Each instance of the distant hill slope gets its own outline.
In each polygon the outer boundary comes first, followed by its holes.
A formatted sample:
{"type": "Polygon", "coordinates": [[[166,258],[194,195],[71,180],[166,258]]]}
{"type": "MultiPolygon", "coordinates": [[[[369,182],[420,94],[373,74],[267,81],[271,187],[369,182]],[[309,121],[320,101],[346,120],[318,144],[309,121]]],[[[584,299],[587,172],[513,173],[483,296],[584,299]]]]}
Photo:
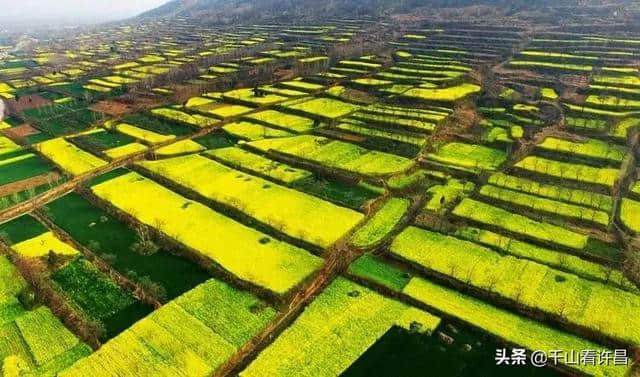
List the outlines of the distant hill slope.
{"type": "Polygon", "coordinates": [[[309,19],[327,18],[374,17],[416,13],[426,15],[439,12],[435,8],[445,8],[463,10],[468,8],[483,7],[504,15],[528,14],[532,11],[542,14],[551,7],[569,17],[576,10],[599,13],[612,13],[621,7],[636,1],[632,0],[482,0],[172,0],[165,4],[143,14],[139,17],[196,17],[204,21],[218,22],[285,21],[301,21],[309,19]]]}
{"type": "Polygon", "coordinates": [[[178,0],[171,0],[163,5],[156,8],[148,11],[140,15],[142,17],[155,17],[170,16],[180,11],[181,6],[184,1],[178,0]]]}
{"type": "MultiPolygon", "coordinates": [[[[188,16],[202,16],[232,19],[241,17],[246,18],[275,18],[298,17],[329,17],[376,16],[394,13],[404,13],[420,7],[457,7],[481,4],[509,4],[518,3],[527,4],[531,1],[505,0],[172,0],[164,5],[141,15],[141,17],[188,16]]],[[[537,0],[538,4],[548,0],[537,0]]]]}
{"type": "Polygon", "coordinates": [[[298,16],[316,16],[320,14],[331,17],[337,16],[342,17],[353,15],[374,15],[394,9],[405,7],[417,6],[426,2],[422,0],[172,0],[164,5],[141,15],[141,17],[188,16],[202,16],[216,18],[236,19],[241,17],[246,18],[282,18],[298,16]]]}

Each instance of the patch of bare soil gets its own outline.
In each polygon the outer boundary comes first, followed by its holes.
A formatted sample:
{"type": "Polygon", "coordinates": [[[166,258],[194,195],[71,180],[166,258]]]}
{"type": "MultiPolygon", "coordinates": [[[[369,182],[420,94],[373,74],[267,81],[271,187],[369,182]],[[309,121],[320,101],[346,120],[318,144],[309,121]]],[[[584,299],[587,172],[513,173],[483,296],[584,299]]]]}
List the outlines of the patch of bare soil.
{"type": "Polygon", "coordinates": [[[453,118],[457,127],[463,130],[467,131],[471,130],[473,126],[477,124],[480,120],[478,115],[476,111],[471,107],[464,106],[456,109],[454,113],[453,118]]]}
{"type": "Polygon", "coordinates": [[[25,95],[5,102],[10,110],[15,113],[21,112],[25,110],[47,106],[51,105],[53,102],[37,95],[25,95]]]}
{"type": "Polygon", "coordinates": [[[364,136],[349,134],[340,134],[339,136],[344,140],[356,143],[360,143],[365,141],[367,138],[364,136]]]}
{"type": "Polygon", "coordinates": [[[292,70],[288,69],[278,69],[275,73],[276,80],[279,81],[290,79],[295,77],[295,73],[292,70]]]}
{"type": "Polygon", "coordinates": [[[530,70],[518,69],[513,69],[505,67],[503,64],[501,64],[494,67],[493,68],[494,73],[504,77],[514,78],[519,79],[525,78],[530,79],[540,79],[544,77],[542,75],[530,70]]]}
{"type": "Polygon", "coordinates": [[[373,96],[363,91],[347,88],[345,91],[346,97],[351,98],[356,101],[362,102],[368,104],[374,103],[377,99],[373,96]]]}
{"type": "Polygon", "coordinates": [[[6,136],[14,140],[22,140],[28,136],[40,133],[41,131],[35,128],[28,124],[23,124],[23,125],[6,129],[2,131],[6,136]]]}
{"type": "Polygon", "coordinates": [[[134,111],[142,111],[150,109],[161,106],[167,104],[167,100],[165,99],[151,98],[139,96],[141,97],[134,98],[136,99],[129,105],[134,111]]]}
{"type": "Polygon", "coordinates": [[[572,102],[581,104],[585,102],[586,98],[586,96],[578,93],[575,87],[570,87],[570,88],[564,91],[561,95],[562,99],[565,100],[572,102]]]}
{"type": "Polygon", "coordinates": [[[0,187],[0,196],[10,195],[14,193],[26,190],[32,187],[36,187],[41,185],[59,180],[61,177],[59,173],[55,172],[50,172],[50,173],[30,178],[16,182],[11,183],[0,187]]]}
{"type": "Polygon", "coordinates": [[[570,86],[581,88],[585,88],[587,87],[589,83],[589,79],[587,76],[583,75],[562,75],[560,79],[560,82],[565,85],[570,86]]]}
{"type": "Polygon", "coordinates": [[[128,105],[121,102],[110,100],[104,100],[106,101],[101,101],[89,107],[90,110],[98,112],[117,117],[122,116],[131,112],[132,112],[132,108],[128,105]]]}

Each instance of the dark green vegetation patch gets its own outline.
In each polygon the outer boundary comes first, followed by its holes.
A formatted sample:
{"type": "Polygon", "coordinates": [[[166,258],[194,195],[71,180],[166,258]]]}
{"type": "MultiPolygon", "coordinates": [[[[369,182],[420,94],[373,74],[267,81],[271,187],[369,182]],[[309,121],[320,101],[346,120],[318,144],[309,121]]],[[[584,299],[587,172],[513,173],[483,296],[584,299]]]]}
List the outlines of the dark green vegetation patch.
{"type": "Polygon", "coordinates": [[[77,241],[111,264],[122,274],[146,286],[163,299],[170,300],[187,291],[206,280],[209,276],[206,272],[196,265],[163,249],[159,249],[153,255],[143,255],[134,250],[137,244],[143,242],[138,234],[106,212],[92,204],[78,194],[72,193],[49,204],[48,216],[60,227],[77,241]]]}
{"type": "Polygon", "coordinates": [[[89,262],[81,256],[54,273],[52,278],[60,287],[90,318],[100,321],[104,324],[107,338],[111,338],[151,312],[151,308],[139,302],[129,293],[101,273],[89,262]]]}

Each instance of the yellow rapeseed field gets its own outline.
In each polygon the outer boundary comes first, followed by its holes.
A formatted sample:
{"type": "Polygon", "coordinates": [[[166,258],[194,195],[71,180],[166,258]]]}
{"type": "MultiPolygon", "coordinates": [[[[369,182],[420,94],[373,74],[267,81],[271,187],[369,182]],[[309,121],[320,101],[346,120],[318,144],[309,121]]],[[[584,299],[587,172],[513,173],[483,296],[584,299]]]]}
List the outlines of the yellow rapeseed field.
{"type": "Polygon", "coordinates": [[[190,188],[206,197],[237,209],[286,234],[323,248],[327,247],[336,241],[351,229],[362,219],[363,215],[353,210],[341,207],[318,198],[227,167],[206,157],[195,155],[189,155],[165,160],[141,162],[140,165],[183,186],[190,188]]]}
{"type": "Polygon", "coordinates": [[[19,254],[28,257],[38,257],[47,255],[51,251],[52,251],[59,255],[75,255],[79,253],[74,247],[60,240],[51,232],[47,232],[38,236],[11,246],[19,254]]]}
{"type": "Polygon", "coordinates": [[[64,170],[75,176],[81,175],[88,172],[106,165],[108,163],[91,154],[80,149],[71,143],[61,138],[55,138],[36,145],[36,149],[64,170]]]}
{"type": "Polygon", "coordinates": [[[136,142],[109,149],[104,151],[105,155],[112,159],[116,159],[128,156],[137,153],[145,151],[149,148],[141,143],[134,143],[136,142]]]}
{"type": "Polygon", "coordinates": [[[175,135],[163,135],[152,131],[146,130],[126,123],[122,123],[115,126],[116,129],[120,132],[127,135],[143,141],[150,144],[156,144],[168,141],[175,139],[175,135]]]}
{"type": "Polygon", "coordinates": [[[239,375],[243,377],[261,377],[267,375],[271,377],[321,377],[338,376],[343,372],[394,325],[405,326],[414,322],[421,332],[431,332],[439,325],[440,319],[430,314],[385,297],[371,290],[343,278],[338,278],[317,297],[294,322],[239,375]]]}
{"type": "Polygon", "coordinates": [[[208,377],[273,318],[275,311],[250,294],[236,289],[215,279],[211,279],[160,308],[111,340],[90,356],[78,362],[60,374],[61,377],[110,376],[131,377],[154,376],[189,377],[208,377]],[[251,310],[259,306],[263,309],[251,310]]]}
{"type": "Polygon", "coordinates": [[[183,140],[155,150],[155,154],[161,156],[170,156],[183,154],[188,153],[195,153],[200,152],[206,150],[203,146],[191,140],[183,140]]]}
{"type": "Polygon", "coordinates": [[[320,267],[322,260],[303,250],[286,243],[273,239],[254,229],[250,228],[222,215],[199,203],[191,201],[136,173],[129,173],[93,187],[93,193],[147,225],[154,227],[171,237],[214,261],[223,268],[239,278],[270,290],[277,294],[284,294],[320,267]]]}
{"type": "MultiPolygon", "coordinates": [[[[2,136],[0,136],[0,155],[13,152],[18,150],[22,148],[10,139],[6,137],[2,136]]],[[[0,129],[2,129],[2,127],[0,124],[0,129]]]]}

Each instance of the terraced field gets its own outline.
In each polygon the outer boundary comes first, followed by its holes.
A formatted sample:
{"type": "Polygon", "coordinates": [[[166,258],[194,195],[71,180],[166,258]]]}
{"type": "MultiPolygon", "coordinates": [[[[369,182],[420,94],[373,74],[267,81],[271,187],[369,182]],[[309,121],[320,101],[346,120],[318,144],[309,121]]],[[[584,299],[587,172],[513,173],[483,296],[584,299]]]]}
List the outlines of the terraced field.
{"type": "Polygon", "coordinates": [[[275,376],[337,376],[393,325],[406,326],[412,324],[424,332],[432,332],[441,321],[437,317],[383,297],[374,292],[339,277],[305,311],[286,331],[240,374],[240,376],[261,376],[266,369],[275,376]],[[334,352],[336,345],[343,351],[339,353],[334,352]],[[282,357],[283,352],[292,354],[286,358],[282,357]],[[326,318],[332,318],[330,322],[325,322],[326,318]],[[305,359],[305,363],[298,362],[305,359]]]}
{"type": "Polygon", "coordinates": [[[146,225],[152,227],[178,242],[192,249],[224,270],[229,271],[243,280],[278,294],[285,294],[320,266],[321,261],[304,250],[278,240],[274,240],[265,234],[235,221],[197,202],[193,202],[161,185],[136,173],[129,173],[92,187],[92,192],[104,201],[146,225]],[[153,205],[159,199],[163,206],[153,205]],[[257,259],[259,263],[246,263],[257,259]]]}
{"type": "Polygon", "coordinates": [[[0,98],[7,104],[0,120],[0,368],[1,376],[243,376],[549,377],[554,376],[634,377],[639,374],[640,316],[640,34],[633,24],[635,5],[551,5],[521,14],[533,4],[518,5],[495,19],[487,15],[491,7],[464,8],[428,6],[428,14],[328,17],[336,2],[328,2],[325,14],[285,22],[304,1],[263,22],[239,16],[254,3],[249,0],[229,15],[194,20],[182,1],[175,16],[141,18],[47,35],[27,43],[0,33],[0,98]],[[543,365],[534,365],[534,355],[545,354],[543,365]]]}
{"type": "Polygon", "coordinates": [[[362,215],[354,211],[336,206],[306,194],[271,183],[267,180],[242,173],[202,156],[192,155],[154,162],[144,162],[139,165],[148,171],[215,202],[231,207],[260,222],[272,227],[276,230],[324,249],[335,242],[362,219],[362,215]],[[325,222],[325,218],[334,218],[330,225],[325,222]],[[308,234],[308,229],[316,229],[308,234]]]}

